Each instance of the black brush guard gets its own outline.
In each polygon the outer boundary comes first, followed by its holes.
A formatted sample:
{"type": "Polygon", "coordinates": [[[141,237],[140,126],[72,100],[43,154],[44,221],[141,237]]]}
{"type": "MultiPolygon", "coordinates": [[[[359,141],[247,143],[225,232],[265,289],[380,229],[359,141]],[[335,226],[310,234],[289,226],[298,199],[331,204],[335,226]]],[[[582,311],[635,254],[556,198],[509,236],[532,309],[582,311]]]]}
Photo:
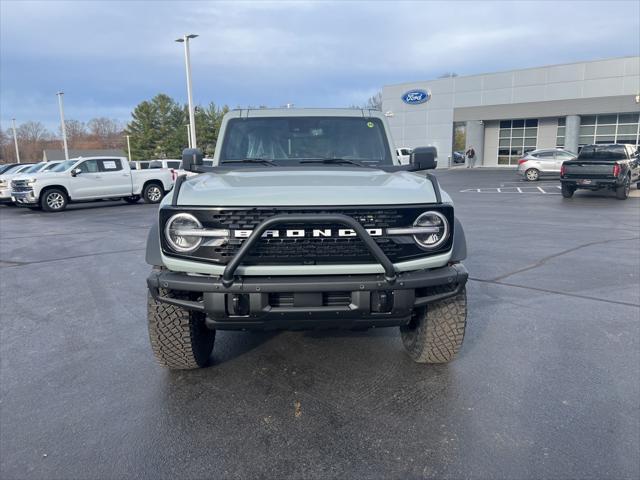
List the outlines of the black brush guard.
{"type": "Polygon", "coordinates": [[[208,324],[214,329],[231,329],[313,328],[319,325],[352,328],[358,326],[391,326],[409,323],[414,308],[456,295],[464,289],[468,276],[466,269],[460,263],[429,270],[418,270],[404,273],[396,272],[393,264],[361,224],[351,217],[340,214],[302,215],[277,215],[267,219],[257,226],[225,268],[222,277],[196,276],[159,269],[154,270],[146,281],[151,294],[157,301],[209,314],[208,324]],[[383,268],[384,274],[289,276],[235,276],[237,269],[264,232],[275,225],[284,223],[341,224],[352,229],[383,268]],[[322,305],[313,303],[291,306],[271,306],[269,302],[270,294],[290,293],[304,299],[305,294],[320,294],[320,292],[350,292],[351,300],[347,305],[322,305]],[[394,297],[389,311],[376,312],[373,298],[379,298],[379,291],[394,297]],[[234,300],[242,295],[248,307],[247,315],[235,315],[229,311],[230,299],[234,300]],[[182,293],[178,297],[162,295],[160,289],[182,293]]]}

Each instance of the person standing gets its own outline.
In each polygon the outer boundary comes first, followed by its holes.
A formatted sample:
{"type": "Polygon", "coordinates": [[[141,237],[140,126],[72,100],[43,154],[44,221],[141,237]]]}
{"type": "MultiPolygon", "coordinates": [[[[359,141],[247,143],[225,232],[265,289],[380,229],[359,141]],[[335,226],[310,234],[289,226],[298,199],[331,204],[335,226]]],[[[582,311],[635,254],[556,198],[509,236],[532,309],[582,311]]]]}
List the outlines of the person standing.
{"type": "Polygon", "coordinates": [[[476,156],[474,148],[470,145],[468,149],[465,153],[468,162],[467,164],[467,168],[474,168],[475,166],[475,162],[476,156]]]}

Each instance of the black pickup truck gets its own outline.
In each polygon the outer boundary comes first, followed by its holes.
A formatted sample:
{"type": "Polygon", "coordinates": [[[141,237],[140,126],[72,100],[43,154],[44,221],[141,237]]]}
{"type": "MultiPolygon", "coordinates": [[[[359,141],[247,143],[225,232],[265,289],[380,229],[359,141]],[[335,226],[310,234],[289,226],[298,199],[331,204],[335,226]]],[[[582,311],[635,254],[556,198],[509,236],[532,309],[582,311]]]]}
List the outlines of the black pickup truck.
{"type": "Polygon", "coordinates": [[[620,144],[596,144],[584,146],[576,159],[563,162],[561,169],[561,184],[563,197],[571,198],[577,189],[587,189],[592,190],[607,189],[615,191],[617,198],[623,200],[628,197],[631,185],[635,182],[640,189],[640,151],[636,146],[620,144]]]}

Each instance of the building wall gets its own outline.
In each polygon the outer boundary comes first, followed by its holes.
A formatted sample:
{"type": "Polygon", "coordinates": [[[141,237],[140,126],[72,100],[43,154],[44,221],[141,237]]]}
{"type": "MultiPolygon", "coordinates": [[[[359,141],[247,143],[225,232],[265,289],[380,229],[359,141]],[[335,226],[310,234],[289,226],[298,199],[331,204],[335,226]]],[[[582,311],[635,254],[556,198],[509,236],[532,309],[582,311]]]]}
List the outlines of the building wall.
{"type": "MultiPolygon", "coordinates": [[[[640,111],[640,104],[635,102],[635,96],[640,94],[640,57],[619,58],[460,77],[405,83],[383,87],[383,111],[390,113],[389,122],[396,146],[414,147],[430,144],[438,148],[440,165],[447,165],[446,158],[450,156],[453,138],[453,122],[476,121],[482,120],[486,126],[494,127],[492,120],[526,118],[536,118],[541,120],[538,135],[538,148],[555,146],[556,117],[577,114],[618,113],[640,111]],[[403,94],[412,89],[427,89],[433,95],[428,102],[418,105],[406,105],[401,98],[403,94]]],[[[480,158],[478,163],[488,165],[497,164],[497,150],[494,146],[493,131],[485,132],[485,162],[480,158]]]]}
{"type": "Polygon", "coordinates": [[[485,137],[484,160],[481,166],[497,166],[497,156],[499,137],[499,121],[485,121],[485,137]]]}

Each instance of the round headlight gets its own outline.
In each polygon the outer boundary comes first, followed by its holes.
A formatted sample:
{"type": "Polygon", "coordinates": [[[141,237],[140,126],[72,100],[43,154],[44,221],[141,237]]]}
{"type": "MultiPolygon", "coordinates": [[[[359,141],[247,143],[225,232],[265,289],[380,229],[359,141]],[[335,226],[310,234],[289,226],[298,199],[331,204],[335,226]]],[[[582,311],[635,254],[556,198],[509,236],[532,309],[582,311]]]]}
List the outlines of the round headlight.
{"type": "Polygon", "coordinates": [[[445,216],[439,212],[433,211],[428,211],[418,216],[413,225],[415,227],[432,227],[437,230],[437,232],[421,234],[417,234],[413,236],[414,240],[421,248],[431,250],[435,249],[444,243],[449,238],[449,224],[445,216]]]}
{"type": "Polygon", "coordinates": [[[196,250],[200,245],[202,241],[202,236],[185,235],[185,232],[196,229],[201,229],[202,225],[197,218],[190,214],[186,213],[179,213],[169,218],[165,227],[165,237],[170,247],[176,252],[185,253],[196,250]]]}

